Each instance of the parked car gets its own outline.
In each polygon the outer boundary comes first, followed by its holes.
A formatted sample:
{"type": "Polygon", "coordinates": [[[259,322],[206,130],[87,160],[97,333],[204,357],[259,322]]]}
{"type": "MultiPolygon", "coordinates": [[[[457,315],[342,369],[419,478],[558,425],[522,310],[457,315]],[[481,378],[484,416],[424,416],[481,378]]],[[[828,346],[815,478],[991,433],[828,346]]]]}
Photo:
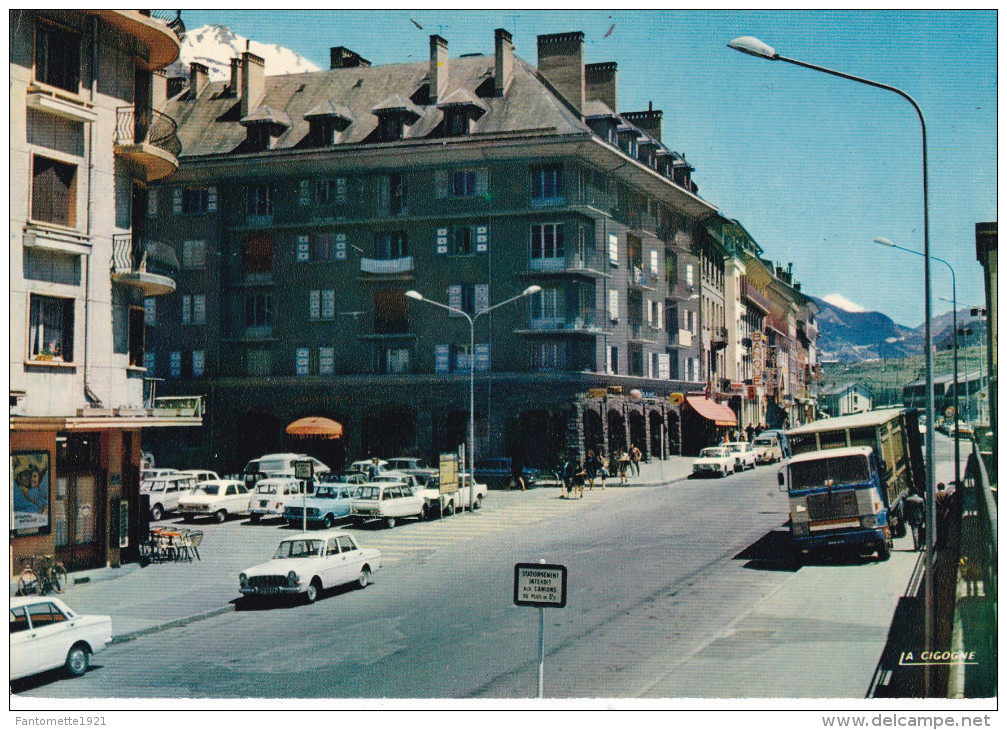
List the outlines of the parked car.
{"type": "Polygon", "coordinates": [[[324,474],[319,478],[315,480],[317,484],[347,484],[354,485],[366,483],[367,478],[360,472],[331,472],[324,474]]]}
{"type": "Polygon", "coordinates": [[[180,501],[178,510],[185,518],[212,517],[219,523],[223,523],[229,515],[245,515],[249,513],[251,495],[242,482],[234,480],[215,480],[202,483],[192,492],[184,496],[180,501]]]}
{"type": "Polygon", "coordinates": [[[377,549],[362,549],[352,535],[339,531],[329,531],[310,535],[288,538],[281,541],[271,560],[243,571],[238,575],[240,592],[245,596],[303,596],[308,603],[313,603],[324,589],[356,581],[362,589],[370,582],[371,574],[380,568],[380,553],[377,549]]]}
{"type": "Polygon", "coordinates": [[[701,450],[699,457],[693,464],[693,474],[698,476],[703,475],[715,475],[723,477],[735,471],[736,457],[730,450],[722,446],[708,447],[701,450]]]}
{"type": "Polygon", "coordinates": [[[259,479],[269,477],[294,476],[294,461],[309,460],[314,462],[314,472],[316,476],[322,474],[328,473],[332,470],[318,459],[304,454],[284,453],[268,454],[248,462],[243,469],[243,480],[247,489],[251,489],[259,479]]]}
{"type": "Polygon", "coordinates": [[[298,501],[305,490],[304,482],[291,477],[274,477],[259,480],[251,494],[249,509],[250,521],[254,523],[264,518],[283,516],[287,505],[293,501],[298,501]]]}
{"type": "Polygon", "coordinates": [[[177,473],[189,475],[195,477],[198,482],[202,482],[212,480],[219,480],[220,476],[215,472],[207,470],[182,470],[177,473]]]}
{"type": "Polygon", "coordinates": [[[286,505],[283,517],[290,526],[299,528],[303,526],[331,528],[335,524],[350,517],[352,499],[356,492],[356,486],[351,484],[324,484],[316,488],[314,493],[303,498],[292,498],[286,505]],[[303,514],[307,511],[306,522],[303,514]]]}
{"type": "Polygon", "coordinates": [[[397,470],[401,471],[423,469],[427,468],[425,460],[420,457],[396,457],[388,459],[385,463],[387,465],[383,468],[390,470],[397,470]]]}
{"type": "Polygon", "coordinates": [[[348,472],[356,472],[364,474],[368,480],[378,475],[388,467],[388,462],[384,460],[378,459],[376,463],[373,459],[365,459],[352,462],[346,470],[348,472]]]}
{"type": "Polygon", "coordinates": [[[452,516],[456,510],[462,510],[468,508],[471,498],[471,505],[474,511],[480,509],[483,501],[487,495],[487,485],[475,482],[475,490],[470,498],[469,489],[470,480],[468,473],[461,473],[459,477],[459,488],[452,492],[441,493],[439,476],[435,476],[427,480],[425,484],[413,491],[425,499],[423,518],[431,519],[441,516],[452,516]]]}
{"type": "Polygon", "coordinates": [[[141,470],[140,477],[141,481],[154,479],[159,477],[178,473],[178,470],[173,468],[145,468],[141,470]]]}
{"type": "Polygon", "coordinates": [[[10,679],[14,680],[45,671],[62,667],[72,676],[81,676],[88,670],[91,655],[105,649],[112,639],[111,617],[104,615],[80,615],[59,599],[39,596],[14,596],[9,599],[10,629],[10,679]]]}
{"type": "Polygon", "coordinates": [[[772,434],[761,434],[753,439],[752,446],[755,453],[757,463],[762,464],[771,464],[783,459],[782,450],[780,446],[778,438],[772,434]]]}
{"type": "Polygon", "coordinates": [[[740,471],[748,469],[754,469],[756,465],[756,459],[755,452],[751,444],[747,442],[739,441],[737,442],[727,442],[723,445],[730,450],[735,455],[736,459],[735,470],[740,471]]]}
{"type": "Polygon", "coordinates": [[[397,483],[381,483],[369,482],[358,487],[351,503],[351,516],[357,522],[361,523],[374,520],[384,520],[387,527],[392,528],[403,518],[413,518],[422,519],[424,504],[423,496],[413,493],[411,487],[397,483]]]}
{"type": "MultiPolygon", "coordinates": [[[[512,459],[508,457],[490,457],[477,461],[474,474],[476,481],[484,483],[490,488],[507,488],[512,477],[512,459]]],[[[522,468],[522,474],[526,487],[531,487],[536,483],[540,470],[527,467],[522,468]]]]}
{"type": "Polygon", "coordinates": [[[181,497],[185,496],[199,484],[193,476],[184,474],[170,473],[145,481],[141,481],[139,493],[149,495],[150,505],[150,518],[155,521],[160,520],[166,512],[172,512],[178,509],[181,497]]]}

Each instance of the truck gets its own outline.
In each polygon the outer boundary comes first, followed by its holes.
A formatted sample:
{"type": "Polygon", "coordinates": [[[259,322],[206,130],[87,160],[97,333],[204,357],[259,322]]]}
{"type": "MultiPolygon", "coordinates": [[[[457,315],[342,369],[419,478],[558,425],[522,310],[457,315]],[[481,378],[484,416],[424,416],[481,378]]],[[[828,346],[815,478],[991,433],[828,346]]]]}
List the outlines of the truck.
{"type": "Polygon", "coordinates": [[[893,538],[905,535],[904,500],[910,494],[922,495],[925,490],[925,475],[917,412],[910,407],[871,411],[813,422],[787,431],[793,456],[778,474],[780,489],[788,492],[791,538],[795,558],[800,561],[810,549],[851,544],[876,551],[879,561],[889,558],[893,538]]]}

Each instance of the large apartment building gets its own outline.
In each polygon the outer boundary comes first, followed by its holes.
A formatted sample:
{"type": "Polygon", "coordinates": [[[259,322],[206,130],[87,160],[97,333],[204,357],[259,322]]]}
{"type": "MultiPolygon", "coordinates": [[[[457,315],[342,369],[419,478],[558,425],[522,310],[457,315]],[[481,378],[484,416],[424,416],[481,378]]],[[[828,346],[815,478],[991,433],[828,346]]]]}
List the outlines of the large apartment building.
{"type": "Polygon", "coordinates": [[[153,301],[175,289],[173,253],[145,235],[147,186],[175,172],[180,149],[172,120],[156,110],[164,95],[164,78],[156,72],[178,58],[181,21],[176,10],[157,18],[148,11],[10,11],[10,437],[12,492],[12,575],[25,555],[53,554],[71,569],[118,564],[134,558],[144,517],[138,493],[142,433],[153,427],[200,424],[197,405],[186,416],[178,409],[155,408],[144,386],[144,297],[153,301]]]}
{"type": "Polygon", "coordinates": [[[551,464],[569,448],[617,448],[633,441],[647,453],[681,448],[681,415],[676,392],[704,395],[700,326],[700,224],[715,208],[698,196],[690,165],[664,143],[660,110],[618,112],[616,64],[585,63],[583,33],[539,36],[536,67],[514,55],[510,33],[496,30],[493,54],[449,58],[445,39],[432,35],[428,62],[373,66],[357,52],[333,47],[329,71],[268,77],[263,60],[247,52],[232,61],[230,81],[210,82],[204,66],[192,64],[188,86],[166,105],[184,147],[181,171],[167,184],[155,186],[148,200],[148,227],[178,255],[183,273],[175,294],[147,302],[147,372],[165,380],[161,392],[201,392],[208,402],[204,434],[161,433],[154,451],[162,461],[238,470],[248,458],[283,446],[285,425],[303,415],[326,415],[344,425],[344,437],[317,455],[338,465],[344,458],[412,451],[431,456],[455,448],[466,439],[469,364],[474,362],[477,454],[514,454],[528,463],[551,464]],[[489,312],[476,321],[474,348],[466,319],[406,296],[407,290],[475,315],[533,286],[542,291],[489,312]]]}

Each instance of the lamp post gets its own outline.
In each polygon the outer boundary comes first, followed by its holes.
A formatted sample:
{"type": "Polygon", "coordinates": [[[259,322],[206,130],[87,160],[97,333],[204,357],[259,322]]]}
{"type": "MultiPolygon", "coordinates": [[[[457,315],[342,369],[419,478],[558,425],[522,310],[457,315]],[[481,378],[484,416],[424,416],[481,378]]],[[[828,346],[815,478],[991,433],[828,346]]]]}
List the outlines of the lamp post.
{"type": "Polygon", "coordinates": [[[424,302],[462,316],[467,320],[470,328],[469,373],[469,421],[468,440],[469,498],[469,510],[472,511],[474,491],[474,470],[475,466],[474,443],[474,375],[475,354],[474,349],[474,332],[475,320],[482,315],[524,297],[541,291],[541,287],[537,285],[531,285],[519,294],[497,304],[471,315],[460,309],[426,298],[415,290],[406,291],[404,295],[417,301],[424,302]]]}
{"type": "MultiPolygon", "coordinates": [[[[934,427],[933,364],[932,343],[928,187],[927,137],[925,120],[920,108],[913,98],[898,88],[824,67],[781,56],[771,47],[754,37],[742,36],[731,41],[728,46],[743,53],[768,60],[784,62],[895,93],[910,103],[918,116],[922,134],[923,237],[924,244],[925,344],[927,402],[926,469],[926,495],[927,509],[925,593],[925,642],[927,651],[932,649],[934,615],[933,596],[934,531],[932,527],[936,522],[934,446],[934,427]]],[[[929,694],[930,674],[928,666],[925,676],[925,693],[929,694]]]]}

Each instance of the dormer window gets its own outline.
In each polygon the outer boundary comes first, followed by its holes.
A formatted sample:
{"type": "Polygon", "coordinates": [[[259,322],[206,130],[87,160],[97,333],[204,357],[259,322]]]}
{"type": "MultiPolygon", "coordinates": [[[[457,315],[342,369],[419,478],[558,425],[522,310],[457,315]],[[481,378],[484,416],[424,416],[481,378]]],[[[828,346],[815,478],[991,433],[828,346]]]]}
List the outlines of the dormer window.
{"type": "Polygon", "coordinates": [[[379,118],[379,141],[393,141],[402,139],[404,135],[404,124],[402,118],[397,115],[384,115],[379,118]]]}
{"type": "Polygon", "coordinates": [[[414,104],[397,93],[386,99],[371,110],[378,118],[378,141],[383,142],[401,140],[405,135],[405,126],[413,124],[423,116],[423,112],[414,104]]]}
{"type": "Polygon", "coordinates": [[[446,113],[445,120],[445,136],[461,136],[468,135],[471,130],[471,120],[469,116],[460,110],[452,110],[446,113]]]}
{"type": "Polygon", "coordinates": [[[312,147],[321,147],[335,145],[339,140],[339,133],[336,128],[331,119],[327,119],[323,118],[310,121],[310,142],[312,147]]]}
{"type": "Polygon", "coordinates": [[[256,150],[265,150],[272,149],[275,145],[276,138],[270,133],[271,131],[266,124],[258,124],[247,127],[247,140],[250,147],[256,150]]]}
{"type": "Polygon", "coordinates": [[[618,146],[623,152],[632,157],[637,157],[638,152],[637,139],[641,134],[639,131],[631,127],[620,127],[618,130],[618,146]]]}
{"type": "Polygon", "coordinates": [[[348,108],[330,101],[326,101],[307,112],[304,117],[309,123],[309,142],[311,147],[324,147],[338,144],[342,139],[342,134],[355,120],[352,114],[348,108]]]}
{"type": "Polygon", "coordinates": [[[253,151],[274,149],[278,138],[291,126],[289,116],[283,111],[274,110],[267,106],[261,106],[239,121],[247,130],[246,144],[247,148],[253,151]]]}
{"type": "Polygon", "coordinates": [[[487,111],[485,104],[468,91],[461,89],[457,89],[437,104],[437,108],[442,110],[444,117],[443,132],[444,136],[464,136],[470,134],[472,130],[472,123],[487,111]]]}

